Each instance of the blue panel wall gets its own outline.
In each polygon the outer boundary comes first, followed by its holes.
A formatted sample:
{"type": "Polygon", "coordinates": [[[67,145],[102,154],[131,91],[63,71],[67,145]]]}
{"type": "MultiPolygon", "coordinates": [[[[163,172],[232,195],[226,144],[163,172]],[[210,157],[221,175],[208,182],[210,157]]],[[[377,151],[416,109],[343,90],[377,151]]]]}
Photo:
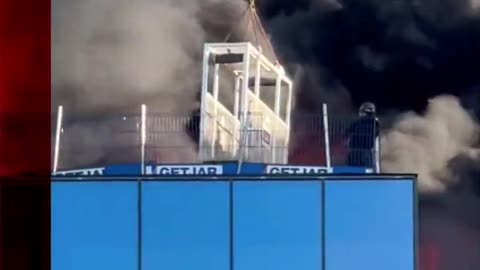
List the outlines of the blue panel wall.
{"type": "MultiPolygon", "coordinates": [[[[369,269],[414,270],[414,181],[385,179],[363,180],[346,177],[325,181],[322,189],[322,181],[310,179],[287,181],[276,181],[269,179],[242,181],[238,178],[233,184],[233,207],[230,200],[230,183],[226,181],[204,181],[200,182],[179,180],[166,182],[149,181],[142,184],[142,223],[141,262],[144,270],[157,269],[198,269],[227,270],[232,262],[236,270],[275,269],[319,269],[332,270],[369,269]],[[233,223],[230,228],[230,210],[232,210],[233,223]]],[[[53,182],[52,187],[52,270],[101,269],[137,269],[138,258],[137,219],[138,186],[136,182],[53,182]]]]}
{"type": "Polygon", "coordinates": [[[51,264],[53,270],[68,270],[103,269],[130,270],[137,269],[137,239],[136,234],[137,230],[136,183],[60,183],[52,184],[51,205],[51,238],[52,253],[51,264]]]}
{"type": "Polygon", "coordinates": [[[321,184],[317,182],[290,181],[286,182],[242,182],[235,184],[234,238],[235,270],[259,270],[266,269],[285,270],[292,269],[315,270],[321,269],[321,184]]]}
{"type": "Polygon", "coordinates": [[[204,269],[217,270],[228,269],[229,261],[229,212],[228,185],[224,182],[200,183],[184,182],[178,183],[143,183],[143,190],[143,270],[166,269],[184,270],[197,269],[204,269]]]}
{"type": "Polygon", "coordinates": [[[373,181],[364,180],[360,181],[327,181],[325,188],[325,224],[326,270],[358,270],[361,265],[361,269],[378,270],[385,269],[394,270],[405,270],[414,269],[414,212],[413,181],[400,181],[378,180],[373,181]]]}

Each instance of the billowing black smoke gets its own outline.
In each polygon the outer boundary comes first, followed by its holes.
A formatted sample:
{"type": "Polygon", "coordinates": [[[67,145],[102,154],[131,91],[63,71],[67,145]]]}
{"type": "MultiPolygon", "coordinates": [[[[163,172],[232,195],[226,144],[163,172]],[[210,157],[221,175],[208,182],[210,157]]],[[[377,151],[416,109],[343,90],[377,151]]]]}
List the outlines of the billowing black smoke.
{"type": "MultiPolygon", "coordinates": [[[[198,93],[201,85],[201,66],[203,43],[208,42],[222,42],[230,32],[230,41],[236,41],[244,33],[237,27],[243,23],[242,13],[247,9],[247,3],[240,0],[141,0],[137,1],[123,0],[54,0],[52,4],[52,111],[56,112],[58,104],[64,106],[64,125],[59,168],[96,166],[110,162],[130,162],[139,160],[138,146],[139,120],[130,115],[140,115],[140,104],[147,104],[149,115],[156,113],[171,115],[172,119],[162,119],[158,125],[176,129],[173,135],[155,139],[155,144],[170,150],[165,156],[174,161],[192,162],[196,157],[195,144],[182,128],[186,119],[172,121],[173,117],[187,117],[199,107],[198,93]]],[[[149,159],[159,159],[155,152],[149,159]]]]}
{"type": "MultiPolygon", "coordinates": [[[[319,84],[316,91],[339,92],[343,94],[347,88],[353,102],[356,106],[367,99],[379,104],[379,110],[386,111],[393,109],[412,109],[421,110],[425,105],[427,99],[442,93],[447,93],[469,97],[478,91],[480,58],[478,51],[480,47],[480,22],[478,1],[472,0],[397,0],[393,1],[371,0],[331,0],[275,1],[259,1],[260,8],[280,56],[288,63],[297,63],[310,66],[320,70],[312,76],[320,76],[329,82],[325,85],[319,84]]],[[[309,93],[300,94],[300,101],[307,107],[311,106],[309,93]]]]}
{"type": "Polygon", "coordinates": [[[348,101],[354,108],[367,99],[374,101],[382,113],[398,112],[406,109],[417,111],[400,115],[383,139],[385,166],[390,171],[414,171],[420,174],[420,187],[425,192],[420,201],[420,232],[422,248],[432,245],[440,250],[435,262],[430,262],[438,269],[478,269],[480,265],[480,187],[478,125],[472,117],[480,115],[480,81],[477,72],[480,65],[480,23],[479,2],[472,0],[407,0],[385,1],[380,0],[308,1],[262,1],[261,10],[272,33],[280,55],[290,67],[294,73],[300,65],[302,77],[297,106],[305,111],[316,112],[319,104],[325,101],[332,105],[341,104],[336,111],[342,111],[348,101]],[[453,96],[444,96],[429,100],[435,96],[446,93],[459,96],[461,103],[453,96]]]}
{"type": "Polygon", "coordinates": [[[480,115],[480,78],[477,74],[480,66],[480,0],[305,0],[293,1],[271,0],[259,2],[262,17],[271,34],[279,56],[288,66],[290,72],[300,78],[297,87],[297,110],[307,112],[319,112],[321,102],[327,102],[334,111],[340,113],[352,111],[367,99],[376,103],[382,115],[395,116],[382,137],[382,157],[385,172],[415,172],[419,174],[419,182],[422,193],[420,204],[421,246],[431,245],[438,248],[437,269],[478,269],[480,265],[480,177],[480,136],[477,119],[480,115]]]}

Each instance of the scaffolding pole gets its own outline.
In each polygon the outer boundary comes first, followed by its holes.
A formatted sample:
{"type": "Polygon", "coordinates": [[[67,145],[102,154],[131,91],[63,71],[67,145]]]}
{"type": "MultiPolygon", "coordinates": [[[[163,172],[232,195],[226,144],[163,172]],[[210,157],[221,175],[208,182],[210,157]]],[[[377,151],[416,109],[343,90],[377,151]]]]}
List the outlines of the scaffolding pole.
{"type": "Polygon", "coordinates": [[[380,159],[381,159],[380,154],[380,140],[379,135],[375,140],[375,154],[375,171],[378,175],[379,174],[381,170],[380,159]]]}
{"type": "Polygon", "coordinates": [[[146,136],[146,116],[147,110],[146,105],[143,104],[141,107],[141,174],[144,175],[145,173],[145,154],[146,136]]]}
{"type": "Polygon", "coordinates": [[[56,132],[55,139],[54,158],[53,167],[53,171],[54,175],[57,172],[58,168],[59,155],[60,147],[60,135],[62,131],[63,111],[63,106],[59,106],[58,108],[57,115],[56,132]]]}
{"type": "Polygon", "coordinates": [[[328,116],[328,111],[327,104],[322,104],[323,118],[324,134],[325,148],[326,164],[328,169],[330,170],[331,168],[331,161],[330,148],[329,135],[328,116]]]}

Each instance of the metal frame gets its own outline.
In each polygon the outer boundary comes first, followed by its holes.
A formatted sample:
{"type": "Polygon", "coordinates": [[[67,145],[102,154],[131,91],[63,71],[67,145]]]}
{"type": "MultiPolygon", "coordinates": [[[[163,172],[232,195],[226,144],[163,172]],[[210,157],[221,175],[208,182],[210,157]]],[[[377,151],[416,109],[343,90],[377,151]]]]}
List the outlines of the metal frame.
{"type": "MultiPolygon", "coordinates": [[[[202,69],[202,81],[200,115],[200,139],[199,160],[210,160],[215,158],[214,156],[205,158],[203,151],[205,142],[205,135],[206,129],[204,117],[206,117],[207,109],[207,99],[213,98],[214,101],[218,101],[218,94],[219,64],[214,64],[212,94],[209,93],[209,60],[211,55],[228,54],[241,54],[243,57],[243,61],[239,66],[238,70],[234,71],[236,77],[235,82],[234,109],[233,116],[240,121],[239,127],[246,126],[248,110],[248,103],[249,93],[258,98],[260,94],[261,66],[274,75],[276,80],[275,89],[275,103],[274,108],[270,108],[274,114],[287,129],[286,144],[288,145],[290,138],[290,126],[292,90],[292,81],[287,77],[283,68],[278,63],[274,64],[261,53],[261,49],[256,48],[250,43],[244,41],[239,43],[208,43],[204,45],[202,69]],[[286,118],[284,121],[280,115],[280,102],[282,93],[281,88],[281,83],[285,83],[288,87],[286,110],[286,118]],[[255,82],[254,89],[249,89],[248,81],[251,73],[255,74],[255,82]],[[244,81],[242,82],[240,88],[240,81],[244,81]]],[[[217,108],[215,105],[213,116],[214,122],[214,131],[216,126],[217,108]]],[[[216,138],[215,131],[212,139],[216,138]]],[[[214,153],[212,144],[211,152],[214,153]]],[[[275,147],[275,139],[272,146],[275,147]]],[[[288,162],[286,157],[284,163],[288,162]]]]}

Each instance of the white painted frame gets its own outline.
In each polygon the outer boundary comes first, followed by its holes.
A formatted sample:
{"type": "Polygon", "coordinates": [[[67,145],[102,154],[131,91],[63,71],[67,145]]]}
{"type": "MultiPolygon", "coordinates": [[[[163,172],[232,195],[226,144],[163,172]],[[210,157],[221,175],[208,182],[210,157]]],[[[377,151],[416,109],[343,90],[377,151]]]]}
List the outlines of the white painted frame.
{"type": "MultiPolygon", "coordinates": [[[[261,53],[261,49],[256,48],[250,43],[244,41],[239,43],[208,43],[204,45],[203,61],[202,66],[202,82],[201,97],[200,120],[199,155],[199,160],[206,159],[203,153],[205,141],[205,120],[202,118],[206,117],[206,102],[209,95],[212,95],[208,92],[209,78],[209,60],[211,55],[222,54],[243,54],[243,62],[240,69],[235,74],[237,77],[235,83],[234,108],[234,114],[235,118],[240,120],[240,127],[244,127],[248,126],[246,122],[248,119],[247,114],[249,110],[247,102],[248,98],[247,94],[250,90],[255,96],[260,97],[260,82],[261,76],[260,71],[262,66],[266,69],[276,74],[275,99],[275,107],[271,108],[275,114],[285,125],[288,131],[286,142],[288,147],[290,136],[290,122],[292,101],[292,82],[285,74],[284,68],[277,64],[274,64],[261,53]],[[288,84],[286,111],[286,119],[282,121],[280,113],[281,82],[288,84]],[[255,73],[255,85],[253,91],[249,89],[249,80],[251,71],[255,73]],[[252,69],[251,64],[254,61],[256,67],[252,69]],[[243,83],[239,84],[241,79],[243,79],[243,83]]],[[[218,102],[218,76],[219,64],[215,64],[213,75],[213,99],[218,102]]],[[[283,161],[287,163],[289,158],[285,157],[283,161]]],[[[216,119],[216,107],[213,118],[216,119]]],[[[211,150],[213,156],[214,150],[214,144],[211,150]]],[[[214,138],[217,134],[213,134],[214,138]]],[[[216,125],[216,120],[213,124],[216,125]]]]}

